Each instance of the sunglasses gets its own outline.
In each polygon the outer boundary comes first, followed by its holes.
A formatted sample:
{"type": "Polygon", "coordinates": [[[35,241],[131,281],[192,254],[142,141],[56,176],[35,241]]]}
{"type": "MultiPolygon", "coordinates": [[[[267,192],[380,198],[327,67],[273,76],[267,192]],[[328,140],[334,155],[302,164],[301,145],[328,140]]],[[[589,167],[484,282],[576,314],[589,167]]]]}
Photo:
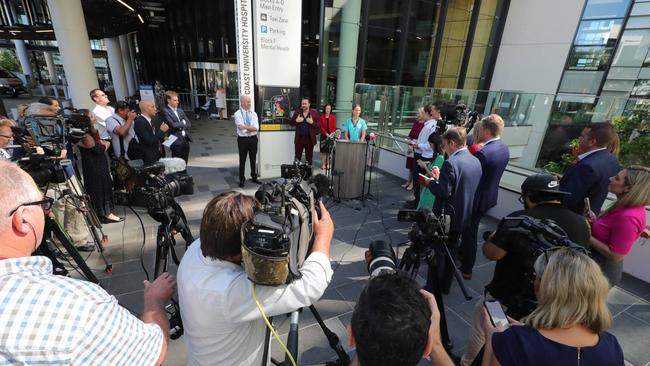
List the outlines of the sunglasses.
{"type": "Polygon", "coordinates": [[[46,212],[50,210],[54,202],[54,199],[50,197],[44,197],[42,200],[31,202],[26,203],[22,204],[15,208],[10,212],[8,216],[11,217],[20,207],[25,206],[29,206],[40,205],[44,212],[46,212]]]}

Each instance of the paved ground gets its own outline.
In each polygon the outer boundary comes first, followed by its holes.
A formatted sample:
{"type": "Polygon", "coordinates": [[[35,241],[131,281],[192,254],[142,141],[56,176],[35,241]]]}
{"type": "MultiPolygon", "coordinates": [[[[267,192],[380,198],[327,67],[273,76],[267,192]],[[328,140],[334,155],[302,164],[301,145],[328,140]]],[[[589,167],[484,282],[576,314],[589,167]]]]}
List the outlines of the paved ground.
{"type": "MultiPolygon", "coordinates": [[[[367,279],[363,254],[372,240],[386,240],[394,245],[406,241],[409,225],[396,221],[396,214],[403,201],[409,198],[409,193],[398,186],[403,182],[379,171],[373,179],[372,192],[376,199],[364,202],[350,201],[340,204],[328,203],[336,228],[331,254],[334,271],[333,280],[325,294],[316,306],[328,327],[340,336],[348,352],[344,334],[356,300],[367,279]]],[[[153,270],[153,256],[155,252],[155,235],[157,223],[141,211],[145,234],[134,214],[119,207],[117,214],[126,216],[126,221],[120,224],[107,225],[105,229],[110,241],[106,248],[106,255],[113,264],[113,274],[103,274],[103,266],[95,252],[86,260],[101,279],[102,285],[137,316],[142,312],[142,280],[146,279],[141,264],[141,258],[150,274],[153,270]]],[[[207,201],[220,192],[241,189],[237,187],[237,156],[234,130],[230,121],[202,121],[193,123],[193,142],[188,172],[194,176],[196,191],[195,195],[178,198],[189,220],[192,232],[197,237],[202,210],[207,201]]],[[[617,336],[624,349],[626,358],[632,365],[650,365],[650,350],[647,339],[650,334],[650,285],[625,275],[622,286],[612,289],[608,301],[615,318],[611,332],[617,336]]],[[[451,293],[445,297],[446,312],[450,335],[455,344],[454,352],[460,354],[464,350],[472,310],[485,284],[491,279],[494,265],[478,254],[474,280],[465,282],[474,299],[465,302],[457,285],[453,285],[451,293]]],[[[320,364],[335,357],[311,314],[304,312],[301,316],[300,343],[301,365],[320,364]]],[[[183,338],[171,342],[165,365],[183,365],[186,353],[183,338]]],[[[481,231],[494,228],[496,219],[486,218],[482,224],[481,231]]],[[[280,335],[286,335],[288,326],[286,318],[277,322],[280,335]]],[[[275,343],[271,353],[277,358],[284,358],[275,343]]],[[[243,191],[253,194],[258,185],[248,184],[243,191]]],[[[179,238],[178,253],[183,256],[183,240],[179,238]]],[[[175,274],[176,266],[170,265],[170,271],[175,274]]]]}

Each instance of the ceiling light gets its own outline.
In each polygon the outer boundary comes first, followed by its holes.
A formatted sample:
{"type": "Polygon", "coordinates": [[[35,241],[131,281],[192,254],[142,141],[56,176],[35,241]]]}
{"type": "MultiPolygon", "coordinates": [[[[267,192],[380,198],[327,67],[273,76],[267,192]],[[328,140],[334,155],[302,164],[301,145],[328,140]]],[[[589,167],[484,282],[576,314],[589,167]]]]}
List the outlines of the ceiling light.
{"type": "Polygon", "coordinates": [[[116,0],[125,7],[129,9],[130,11],[134,12],[135,10],[134,8],[130,6],[122,0],[116,0]]]}
{"type": "Polygon", "coordinates": [[[137,16],[141,23],[143,24],[145,23],[141,15],[139,14],[137,14],[137,16]]]}

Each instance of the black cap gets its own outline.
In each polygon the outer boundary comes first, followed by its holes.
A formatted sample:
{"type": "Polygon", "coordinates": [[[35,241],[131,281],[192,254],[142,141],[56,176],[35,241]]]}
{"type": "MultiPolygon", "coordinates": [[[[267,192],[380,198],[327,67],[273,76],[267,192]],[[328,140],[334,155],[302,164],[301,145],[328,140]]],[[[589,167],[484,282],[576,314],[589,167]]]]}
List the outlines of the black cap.
{"type": "Polygon", "coordinates": [[[530,176],[522,183],[521,188],[522,193],[525,192],[544,192],[569,195],[570,192],[559,191],[560,185],[558,178],[553,175],[546,173],[541,173],[530,176]]]}

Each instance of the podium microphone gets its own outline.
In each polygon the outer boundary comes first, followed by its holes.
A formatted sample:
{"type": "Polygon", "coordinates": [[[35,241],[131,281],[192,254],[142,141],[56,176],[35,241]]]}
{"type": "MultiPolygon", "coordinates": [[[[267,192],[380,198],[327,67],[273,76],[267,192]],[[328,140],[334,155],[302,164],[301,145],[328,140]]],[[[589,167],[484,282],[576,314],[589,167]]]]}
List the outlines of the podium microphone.
{"type": "Polygon", "coordinates": [[[333,132],[334,139],[340,139],[341,135],[341,131],[340,129],[336,129],[334,133],[333,132]]]}
{"type": "Polygon", "coordinates": [[[373,131],[365,136],[365,141],[368,142],[372,142],[376,141],[377,137],[377,136],[373,131]]]}

